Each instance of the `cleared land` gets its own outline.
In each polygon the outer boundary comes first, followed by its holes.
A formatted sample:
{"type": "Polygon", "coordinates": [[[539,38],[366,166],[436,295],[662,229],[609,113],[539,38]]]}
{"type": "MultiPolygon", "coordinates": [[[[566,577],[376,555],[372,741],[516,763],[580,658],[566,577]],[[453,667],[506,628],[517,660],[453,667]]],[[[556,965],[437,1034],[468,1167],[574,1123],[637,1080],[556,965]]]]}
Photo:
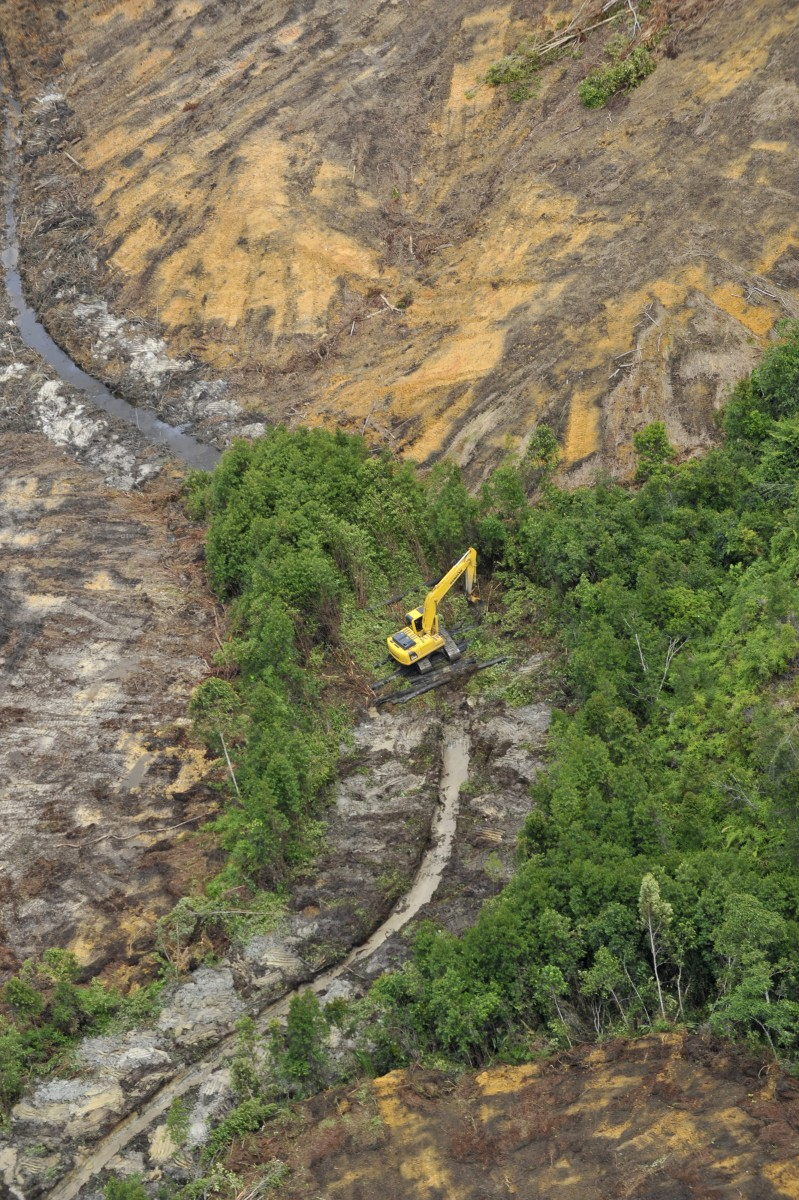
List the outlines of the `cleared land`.
{"type": "Polygon", "coordinates": [[[501,1197],[547,1196],[573,1200],[690,1200],[700,1196],[705,1200],[776,1200],[797,1195],[799,1171],[794,1151],[799,1114],[799,1091],[792,1080],[769,1074],[759,1062],[697,1037],[671,1034],[565,1052],[558,1059],[516,1067],[501,1067],[464,1077],[457,1084],[437,1071],[395,1072],[360,1090],[319,1097],[303,1108],[289,1127],[245,1139],[234,1151],[227,1164],[242,1173],[277,1158],[290,1164],[293,1173],[280,1187],[287,1200],[322,1195],[340,1200],[362,1200],[379,1194],[387,1200],[497,1200],[501,1197]]]}
{"type": "Polygon", "coordinates": [[[188,833],[216,811],[218,797],[200,782],[206,767],[203,751],[186,745],[185,710],[190,691],[207,670],[204,658],[213,645],[214,607],[193,560],[200,538],[176,512],[171,523],[169,480],[147,498],[114,493],[94,473],[69,461],[42,437],[6,435],[0,448],[0,667],[3,683],[0,711],[0,804],[3,816],[0,840],[3,886],[1,939],[6,940],[4,967],[50,945],[68,946],[95,972],[107,963],[134,963],[152,949],[155,919],[209,869],[208,854],[188,833]]]}
{"type": "Polygon", "coordinates": [[[795,6],[787,1],[701,0],[667,4],[672,26],[657,69],[633,94],[591,113],[578,103],[576,85],[602,58],[609,27],[589,36],[578,53],[543,70],[538,97],[519,105],[476,80],[526,34],[574,17],[569,6],[382,0],[285,6],[270,0],[222,5],[189,0],[167,7],[145,0],[26,3],[4,0],[0,8],[15,80],[26,101],[28,214],[23,229],[28,286],[53,329],[81,360],[112,379],[125,376],[124,361],[93,361],[98,331],[74,314],[78,296],[103,292],[124,315],[150,319],[177,354],[195,356],[229,379],[233,398],[254,416],[343,424],[428,462],[446,450],[479,476],[508,442],[522,446],[541,416],[557,427],[567,463],[596,462],[625,469],[632,432],[653,419],[665,418],[672,442],[689,450],[713,437],[713,415],[730,382],[748,372],[776,319],[799,311],[799,232],[794,165],[799,147],[799,37],[795,6]]]}

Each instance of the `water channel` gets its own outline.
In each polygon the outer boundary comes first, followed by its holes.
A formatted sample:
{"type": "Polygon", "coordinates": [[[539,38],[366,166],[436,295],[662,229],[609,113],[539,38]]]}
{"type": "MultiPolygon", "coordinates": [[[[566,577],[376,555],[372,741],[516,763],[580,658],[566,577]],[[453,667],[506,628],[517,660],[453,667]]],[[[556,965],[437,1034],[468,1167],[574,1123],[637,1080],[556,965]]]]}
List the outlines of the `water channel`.
{"type": "Polygon", "coordinates": [[[153,410],[133,405],[115,395],[101,382],[85,372],[54,342],[25,299],[19,268],[19,245],[15,206],[18,195],[18,142],[16,131],[22,113],[18,102],[6,95],[5,143],[7,167],[5,183],[5,246],[0,257],[4,269],[6,290],[15,313],[15,324],[24,343],[38,354],[60,377],[70,387],[79,390],[93,406],[137,429],[146,439],[164,448],[174,457],[195,468],[213,470],[220,458],[219,451],[161,420],[153,410]]]}

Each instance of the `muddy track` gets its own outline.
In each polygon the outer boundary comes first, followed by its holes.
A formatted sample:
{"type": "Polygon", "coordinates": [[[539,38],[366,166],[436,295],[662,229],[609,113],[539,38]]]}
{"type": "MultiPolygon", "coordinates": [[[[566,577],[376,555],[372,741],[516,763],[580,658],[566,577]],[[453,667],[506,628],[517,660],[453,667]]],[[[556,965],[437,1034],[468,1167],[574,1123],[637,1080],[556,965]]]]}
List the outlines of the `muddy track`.
{"type": "MultiPolygon", "coordinates": [[[[373,955],[387,940],[410,922],[432,898],[450,859],[458,814],[460,788],[468,779],[469,743],[465,729],[455,726],[445,735],[439,803],[432,825],[430,843],[411,887],[389,916],[363,944],[353,949],[345,959],[336,966],[320,973],[310,983],[287,991],[283,996],[260,1011],[256,1020],[259,1031],[265,1034],[271,1021],[285,1017],[292,996],[307,986],[317,994],[323,994],[333,982],[373,955]]],[[[90,1152],[86,1160],[68,1174],[47,1194],[54,1200],[69,1200],[80,1195],[85,1185],[117,1155],[169,1108],[173,1100],[200,1085],[214,1070],[218,1069],[236,1045],[236,1034],[228,1034],[199,1062],[179,1072],[142,1107],[128,1116],[90,1152]]]]}

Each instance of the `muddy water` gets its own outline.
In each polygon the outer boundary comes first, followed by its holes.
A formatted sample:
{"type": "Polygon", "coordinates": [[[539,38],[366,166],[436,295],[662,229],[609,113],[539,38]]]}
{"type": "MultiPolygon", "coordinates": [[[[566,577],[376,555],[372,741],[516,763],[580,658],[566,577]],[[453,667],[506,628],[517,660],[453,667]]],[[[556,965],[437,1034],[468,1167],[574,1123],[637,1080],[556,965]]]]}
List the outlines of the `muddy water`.
{"type": "MultiPolygon", "coordinates": [[[[413,918],[434,895],[450,856],[457,821],[460,788],[468,779],[469,743],[465,730],[456,726],[446,733],[443,748],[443,767],[439,801],[431,831],[431,845],[425,855],[411,887],[387,919],[366,942],[352,951],[341,963],[317,976],[309,985],[301,985],[261,1011],[255,1023],[263,1033],[272,1021],[286,1016],[292,996],[309,986],[317,994],[324,993],[330,985],[356,963],[364,961],[413,918]]],[[[192,1067],[181,1071],[144,1106],[123,1121],[89,1154],[88,1158],[48,1193],[49,1200],[73,1200],[96,1173],[104,1169],[111,1160],[167,1111],[173,1100],[201,1084],[207,1076],[220,1067],[235,1045],[235,1035],[227,1035],[211,1054],[192,1067]]]]}
{"type": "Polygon", "coordinates": [[[12,99],[8,99],[5,132],[5,147],[7,154],[5,209],[5,226],[6,244],[1,255],[7,293],[15,312],[15,323],[25,344],[34,351],[72,388],[80,390],[94,406],[136,428],[146,439],[167,449],[171,455],[196,468],[212,470],[219,461],[220,452],[162,421],[154,411],[132,405],[112,393],[102,383],[79,368],[64,351],[56,345],[25,300],[18,266],[19,248],[15,209],[18,188],[17,168],[18,146],[14,131],[20,116],[20,106],[12,99]]]}
{"type": "MultiPolygon", "coordinates": [[[[372,935],[368,941],[354,951],[336,970],[343,971],[356,962],[367,958],[393,934],[405,926],[432,897],[437,888],[450,855],[456,827],[460,786],[468,779],[469,747],[468,738],[465,732],[456,728],[447,734],[443,749],[443,769],[439,807],[434,818],[432,833],[432,843],[409,890],[386,921],[372,935]]],[[[323,991],[330,981],[326,980],[321,988],[316,981],[313,986],[315,991],[323,991]]]]}

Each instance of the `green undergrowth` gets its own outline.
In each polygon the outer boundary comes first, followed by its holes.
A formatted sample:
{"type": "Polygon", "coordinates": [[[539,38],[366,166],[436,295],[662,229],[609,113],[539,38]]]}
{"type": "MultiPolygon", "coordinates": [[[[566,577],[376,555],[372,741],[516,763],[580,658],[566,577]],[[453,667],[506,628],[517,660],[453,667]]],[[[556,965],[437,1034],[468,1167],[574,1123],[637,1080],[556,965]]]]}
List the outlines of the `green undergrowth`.
{"type": "Polygon", "coordinates": [[[724,443],[704,457],[677,465],[662,426],[653,425],[636,437],[638,480],[629,488],[607,481],[569,492],[545,483],[536,504],[511,517],[497,570],[506,580],[506,611],[538,613],[560,633],[569,703],[553,717],[549,770],[534,783],[516,876],[461,939],[427,926],[416,939],[412,962],[372,988],[374,1070],[442,1056],[476,1065],[493,1057],[524,1058],[543,1048],[618,1032],[708,1021],[716,1033],[747,1037],[785,1060],[795,1057],[799,1032],[799,796],[796,659],[799,642],[799,335],[794,326],[733,395],[724,414],[724,443]]]}
{"type": "MultiPolygon", "coordinates": [[[[651,27],[661,26],[660,32],[643,40],[639,18],[651,10],[650,0],[642,0],[634,12],[621,0],[614,5],[602,5],[583,17],[579,24],[568,25],[564,20],[557,28],[529,35],[522,40],[511,53],[491,64],[478,83],[495,88],[503,87],[510,101],[520,103],[536,96],[540,88],[542,68],[568,57],[581,57],[580,47],[595,30],[612,22],[616,32],[606,41],[605,52],[610,61],[609,65],[592,71],[578,86],[578,95],[586,108],[603,107],[615,94],[632,90],[654,71],[657,64],[652,52],[664,35],[663,18],[651,27]]],[[[474,89],[466,94],[474,96],[474,89]]]]}
{"type": "Polygon", "coordinates": [[[578,86],[578,95],[586,108],[601,108],[617,93],[634,89],[655,70],[656,62],[648,48],[641,45],[630,50],[629,54],[608,66],[591,72],[578,86]]]}
{"type": "Polygon", "coordinates": [[[161,984],[145,986],[125,996],[96,979],[85,985],[78,984],[79,965],[73,953],[58,949],[48,949],[38,960],[30,959],[0,988],[0,1121],[4,1119],[30,1079],[45,1072],[62,1070],[70,1067],[72,1050],[82,1037],[132,1028],[151,1017],[157,1011],[161,984]]]}
{"type": "MultiPolygon", "coordinates": [[[[209,577],[219,598],[229,604],[230,637],[216,659],[219,674],[198,687],[189,706],[196,726],[227,773],[227,805],[216,825],[229,865],[208,890],[211,900],[221,900],[232,887],[276,888],[311,861],[319,847],[325,803],[355,704],[363,702],[363,680],[390,669],[374,665],[385,653],[385,638],[402,618],[398,614],[424,596],[427,581],[438,577],[472,544],[477,544],[482,571],[502,553],[508,524],[526,505],[525,483],[553,465],[556,445],[547,430],[539,433],[523,467],[500,468],[477,498],[467,493],[456,467],[444,463],[423,481],[412,466],[371,452],[363,439],[319,430],[290,432],[278,427],[254,443],[235,443],[213,475],[197,473],[190,477],[187,502],[191,515],[208,521],[207,558],[209,577]],[[408,593],[394,611],[385,600],[408,593]]],[[[459,622],[462,611],[455,603],[443,612],[450,624],[459,622]]]]}

